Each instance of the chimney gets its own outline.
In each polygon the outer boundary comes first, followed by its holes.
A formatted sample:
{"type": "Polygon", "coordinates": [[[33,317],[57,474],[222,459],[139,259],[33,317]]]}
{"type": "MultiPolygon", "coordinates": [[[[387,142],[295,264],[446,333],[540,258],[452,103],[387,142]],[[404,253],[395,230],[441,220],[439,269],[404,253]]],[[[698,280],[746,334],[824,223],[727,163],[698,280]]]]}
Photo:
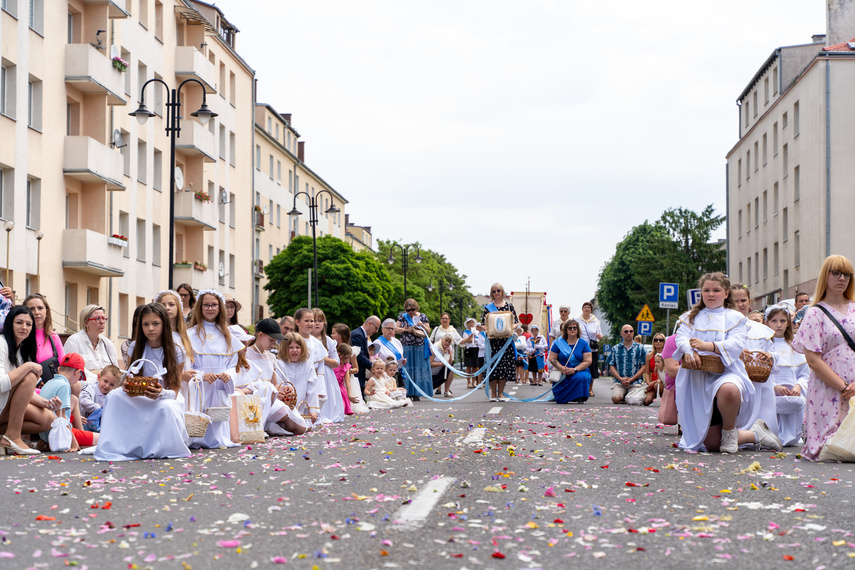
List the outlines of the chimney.
{"type": "Polygon", "coordinates": [[[305,163],[304,153],[305,151],[305,142],[303,141],[299,141],[298,144],[297,156],[299,161],[305,163]]]}
{"type": "Polygon", "coordinates": [[[830,46],[842,43],[847,42],[855,37],[855,0],[826,0],[827,4],[827,18],[826,45],[830,46]]]}
{"type": "Polygon", "coordinates": [[[285,114],[280,114],[281,118],[290,125],[291,121],[291,116],[293,116],[289,113],[285,114]]]}
{"type": "Polygon", "coordinates": [[[826,43],[826,35],[824,34],[815,34],[811,37],[813,45],[814,44],[821,44],[825,45],[826,43]]]}

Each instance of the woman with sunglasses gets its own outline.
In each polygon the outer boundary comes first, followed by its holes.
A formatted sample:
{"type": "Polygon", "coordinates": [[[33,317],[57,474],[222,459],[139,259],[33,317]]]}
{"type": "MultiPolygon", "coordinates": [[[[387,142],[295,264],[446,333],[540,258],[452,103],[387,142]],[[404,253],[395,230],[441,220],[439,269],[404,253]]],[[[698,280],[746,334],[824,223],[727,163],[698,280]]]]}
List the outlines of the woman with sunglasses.
{"type": "Polygon", "coordinates": [[[403,347],[403,356],[406,361],[404,369],[410,377],[406,382],[407,394],[414,402],[420,401],[420,394],[429,395],[433,393],[433,383],[429,359],[431,352],[427,339],[430,332],[430,326],[427,316],[419,312],[419,304],[413,299],[407,299],[404,304],[404,312],[399,315],[396,325],[396,333],[401,333],[401,343],[403,347]],[[416,385],[421,391],[417,390],[416,385]]]}
{"type": "Polygon", "coordinates": [[[829,439],[834,436],[849,412],[849,401],[855,394],[855,352],[849,346],[839,328],[844,329],[850,338],[855,338],[855,285],[853,281],[853,264],[846,258],[839,255],[831,255],[824,261],[817,280],[816,292],[812,302],[792,343],[795,352],[803,353],[810,369],[805,416],[805,444],[801,455],[810,460],[834,459],[823,455],[824,448],[829,439]]]}
{"type": "Polygon", "coordinates": [[[590,397],[594,397],[593,380],[599,379],[599,359],[598,348],[603,336],[599,319],[592,313],[593,309],[592,303],[587,301],[582,304],[582,313],[577,319],[580,329],[580,337],[588,342],[591,349],[593,365],[589,368],[592,378],[590,393],[590,397]]]}
{"type": "Polygon", "coordinates": [[[643,403],[646,407],[655,400],[657,396],[662,394],[663,386],[661,379],[664,368],[664,362],[661,356],[657,360],[656,356],[662,354],[666,339],[664,334],[660,333],[656,333],[653,337],[652,342],[653,349],[647,357],[646,368],[643,374],[644,381],[647,387],[643,403]]]}
{"type": "Polygon", "coordinates": [[[590,348],[587,342],[579,336],[580,327],[576,320],[570,318],[562,325],[562,335],[554,341],[549,353],[549,362],[551,366],[555,366],[563,375],[560,381],[553,386],[553,393],[556,403],[563,404],[572,402],[583,403],[587,401],[591,379],[591,375],[588,369],[592,363],[592,357],[590,348]]]}
{"type": "MultiPolygon", "coordinates": [[[[506,382],[515,380],[516,371],[514,351],[512,345],[508,347],[494,367],[490,376],[490,401],[507,401],[504,394],[504,390],[506,382]]],[[[519,323],[514,306],[509,302],[505,300],[505,289],[500,283],[494,283],[491,287],[490,295],[491,301],[484,309],[482,316],[482,325],[486,325],[487,315],[492,312],[511,312],[513,319],[514,329],[519,323]]],[[[503,338],[488,338],[492,356],[496,356],[505,344],[507,339],[503,338]]]]}
{"type": "Polygon", "coordinates": [[[79,325],[82,329],[68,338],[64,346],[65,353],[76,353],[81,355],[84,359],[86,367],[85,373],[87,382],[97,381],[97,376],[101,369],[108,365],[119,366],[116,349],[112,341],[103,334],[106,329],[108,318],[103,307],[91,303],[81,310],[79,325]]]}

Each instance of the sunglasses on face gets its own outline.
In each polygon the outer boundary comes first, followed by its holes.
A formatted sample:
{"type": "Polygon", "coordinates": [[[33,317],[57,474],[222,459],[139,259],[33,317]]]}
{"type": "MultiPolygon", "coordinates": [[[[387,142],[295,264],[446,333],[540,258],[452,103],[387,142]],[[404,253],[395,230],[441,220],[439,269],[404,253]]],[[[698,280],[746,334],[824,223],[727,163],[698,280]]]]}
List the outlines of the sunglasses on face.
{"type": "Polygon", "coordinates": [[[652,341],[655,343],[661,342],[664,342],[664,339],[657,339],[659,338],[655,339],[652,341]]]}
{"type": "Polygon", "coordinates": [[[633,332],[633,330],[626,330],[622,331],[622,334],[632,334],[633,332]]]}

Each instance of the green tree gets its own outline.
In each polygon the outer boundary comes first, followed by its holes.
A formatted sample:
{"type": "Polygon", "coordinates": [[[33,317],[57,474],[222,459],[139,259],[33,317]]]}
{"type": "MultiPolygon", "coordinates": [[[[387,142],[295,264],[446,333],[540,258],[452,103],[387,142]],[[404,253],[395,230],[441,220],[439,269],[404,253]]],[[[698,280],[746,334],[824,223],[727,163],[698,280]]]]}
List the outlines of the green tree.
{"type": "Polygon", "coordinates": [[[688,289],[697,287],[698,280],[705,272],[725,271],[726,253],[721,243],[711,241],[713,232],[725,221],[724,215],[717,215],[712,205],[708,205],[699,213],[683,208],[667,209],[653,225],[647,222],[633,228],[617,246],[614,257],[604,266],[599,278],[597,299],[613,326],[612,337],[616,337],[618,328],[624,323],[632,323],[644,304],[648,304],[656,320],[652,329],[656,332],[666,332],[666,310],[658,308],[658,291],[660,282],[676,283],[680,286],[679,309],[671,311],[674,317],[688,309],[685,294],[688,289]]]}
{"type": "MultiPolygon", "coordinates": [[[[467,316],[475,316],[478,308],[473,297],[466,287],[466,275],[460,274],[455,266],[448,261],[443,254],[422,247],[417,243],[422,260],[419,264],[415,260],[417,253],[415,246],[408,249],[407,296],[414,299],[419,303],[421,311],[429,317],[432,326],[438,324],[441,313],[439,288],[442,277],[442,310],[452,314],[452,324],[459,329],[467,316]]],[[[394,241],[378,240],[376,259],[388,268],[391,274],[394,287],[389,317],[396,318],[402,309],[404,300],[403,281],[403,258],[399,247],[393,247],[394,241]],[[388,265],[391,250],[393,263],[388,265]]]]}
{"type": "MultiPolygon", "coordinates": [[[[352,328],[361,324],[365,318],[373,314],[378,316],[388,314],[394,289],[389,273],[370,251],[355,252],[350,245],[332,236],[317,238],[319,290],[320,299],[313,304],[324,310],[329,323],[344,322],[352,328]]],[[[313,265],[312,239],[307,236],[298,236],[264,268],[269,279],[264,288],[271,292],[268,301],[271,310],[275,316],[291,315],[299,308],[308,306],[308,271],[313,265]]]]}

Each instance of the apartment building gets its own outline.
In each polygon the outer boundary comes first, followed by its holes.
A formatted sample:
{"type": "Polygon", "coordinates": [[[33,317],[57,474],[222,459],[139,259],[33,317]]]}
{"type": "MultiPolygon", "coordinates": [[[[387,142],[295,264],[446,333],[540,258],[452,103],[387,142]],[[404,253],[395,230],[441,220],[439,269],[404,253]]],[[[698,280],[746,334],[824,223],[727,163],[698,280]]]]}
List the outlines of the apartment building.
{"type": "Polygon", "coordinates": [[[332,235],[345,241],[346,199],[305,163],[305,142],[298,140],[301,134],[293,127],[291,114],[280,114],[270,104],[256,103],[254,119],[255,133],[254,206],[255,212],[253,262],[253,320],[269,316],[267,305],[268,292],[264,288],[266,280],[263,269],[275,255],[288,246],[292,237],[300,235],[312,235],[312,213],[309,204],[315,204],[317,217],[316,236],[332,235]],[[288,214],[295,208],[301,214],[293,216],[288,214]]]}
{"type": "Polygon", "coordinates": [[[850,156],[855,139],[855,120],[850,95],[855,87],[855,35],[855,11],[850,0],[829,5],[827,34],[814,36],[811,43],[776,48],[738,97],[739,140],[727,155],[727,213],[728,271],[732,281],[740,281],[750,286],[757,308],[792,296],[797,290],[814,292],[819,268],[826,256],[832,254],[855,255],[855,237],[850,230],[850,215],[855,209],[855,195],[850,188],[855,175],[855,165],[850,156]]]}
{"type": "Polygon", "coordinates": [[[367,249],[374,251],[372,230],[370,226],[361,226],[351,223],[349,213],[345,218],[346,240],[353,248],[357,252],[367,249]]]}
{"type": "Polygon", "coordinates": [[[3,261],[19,300],[36,290],[48,297],[58,330],[78,330],[77,311],[88,303],[102,304],[111,316],[106,332],[116,342],[128,336],[133,309],[167,287],[169,266],[175,262],[173,283],[190,282],[195,288],[214,287],[248,298],[252,285],[251,250],[254,218],[252,197],[253,69],[236,53],[236,29],[215,6],[192,0],[0,0],[0,52],[2,64],[0,95],[0,224],[6,223],[10,257],[3,261]],[[150,80],[162,80],[171,89],[179,89],[181,128],[176,144],[175,227],[170,226],[170,138],[165,130],[171,93],[156,81],[146,85],[142,98],[154,115],[143,124],[128,114],[137,108],[143,86],[150,80]],[[190,116],[203,102],[219,115],[204,125],[190,116]],[[168,257],[170,235],[174,235],[174,259],[168,257]]]}

